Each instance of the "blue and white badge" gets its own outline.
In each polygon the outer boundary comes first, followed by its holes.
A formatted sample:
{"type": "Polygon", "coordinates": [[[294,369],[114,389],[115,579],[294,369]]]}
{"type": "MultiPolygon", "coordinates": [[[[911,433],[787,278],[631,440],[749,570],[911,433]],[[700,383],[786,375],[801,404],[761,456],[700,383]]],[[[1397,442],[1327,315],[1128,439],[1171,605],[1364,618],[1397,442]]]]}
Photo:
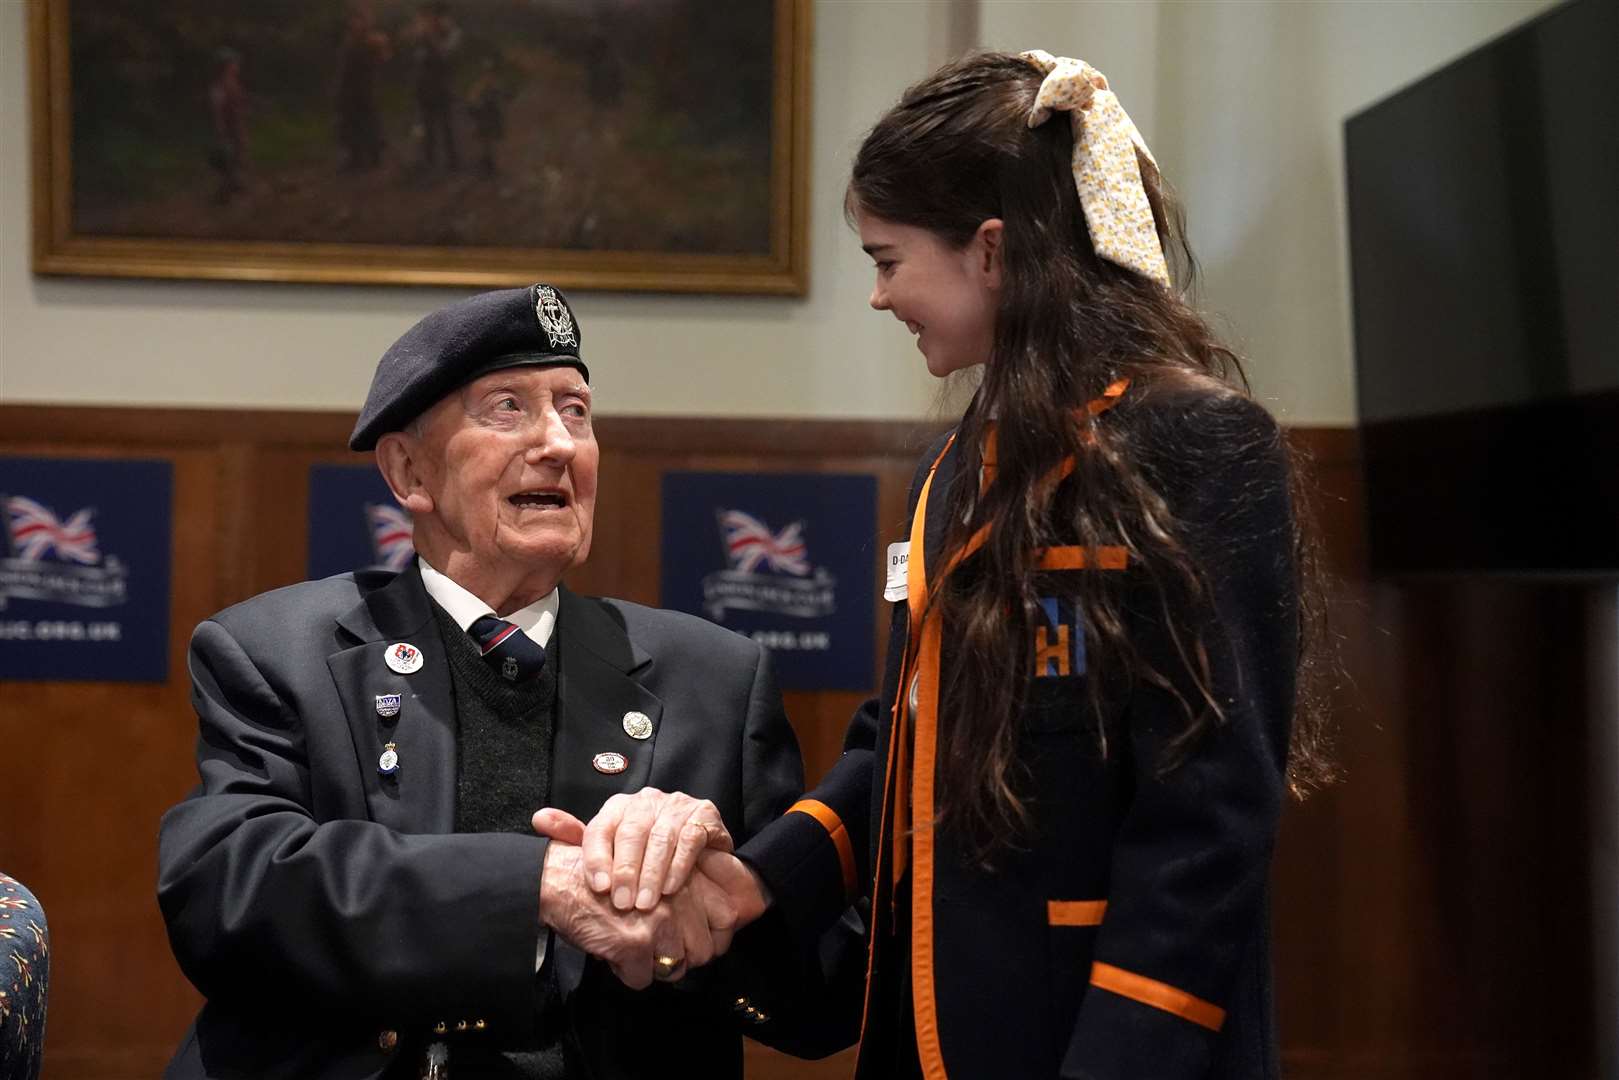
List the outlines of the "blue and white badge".
{"type": "Polygon", "coordinates": [[[402,695],[397,693],[391,694],[380,694],[375,696],[375,705],[377,716],[388,719],[396,717],[401,709],[402,695]]]}
{"type": "Polygon", "coordinates": [[[385,662],[390,669],[399,674],[407,675],[418,671],[424,662],[420,649],[408,642],[398,642],[389,645],[385,653],[385,662]]]}
{"type": "Polygon", "coordinates": [[[395,743],[389,742],[385,746],[383,751],[378,760],[378,769],[380,774],[384,776],[393,776],[399,771],[399,757],[395,743]]]}

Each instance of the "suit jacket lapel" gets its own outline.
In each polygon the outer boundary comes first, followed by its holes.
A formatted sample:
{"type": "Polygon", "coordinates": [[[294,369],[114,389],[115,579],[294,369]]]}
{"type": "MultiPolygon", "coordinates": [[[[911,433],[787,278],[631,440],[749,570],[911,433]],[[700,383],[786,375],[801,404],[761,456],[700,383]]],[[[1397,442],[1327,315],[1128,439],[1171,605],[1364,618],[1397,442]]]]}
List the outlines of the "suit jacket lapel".
{"type": "Polygon", "coordinates": [[[361,783],[372,820],[404,833],[447,833],[453,829],[456,789],[455,715],[449,666],[417,565],[413,564],[382,586],[366,592],[359,604],[339,618],[338,623],[357,643],[328,657],[328,664],[353,737],[361,783]],[[388,648],[402,641],[422,652],[422,667],[410,674],[398,674],[386,664],[388,648]],[[398,772],[385,778],[377,761],[390,741],[398,754],[398,772]],[[399,712],[391,718],[380,716],[378,697],[399,694],[399,712]]]}
{"type": "Polygon", "coordinates": [[[560,704],[553,754],[551,804],[588,821],[613,793],[637,791],[647,783],[662,717],[662,701],[634,678],[652,665],[651,658],[631,642],[622,624],[599,602],[561,590],[556,636],[560,704]],[[651,721],[652,735],[636,740],[625,731],[625,714],[638,711],[651,721]],[[621,755],[626,763],[622,773],[602,772],[594,763],[609,753],[621,755]]]}
{"type": "MultiPolygon", "coordinates": [[[[550,804],[588,822],[612,794],[635,791],[646,785],[662,717],[662,701],[635,680],[652,666],[651,657],[633,643],[611,610],[596,600],[578,597],[564,587],[560,591],[556,635],[548,652],[558,659],[559,707],[554,745],[550,804]],[[652,735],[636,740],[625,731],[624,714],[634,711],[646,715],[652,723],[652,735]],[[624,772],[602,773],[594,763],[605,753],[621,754],[625,762],[624,772]]],[[[558,984],[564,996],[571,995],[580,984],[587,959],[560,937],[553,937],[558,984]]]]}

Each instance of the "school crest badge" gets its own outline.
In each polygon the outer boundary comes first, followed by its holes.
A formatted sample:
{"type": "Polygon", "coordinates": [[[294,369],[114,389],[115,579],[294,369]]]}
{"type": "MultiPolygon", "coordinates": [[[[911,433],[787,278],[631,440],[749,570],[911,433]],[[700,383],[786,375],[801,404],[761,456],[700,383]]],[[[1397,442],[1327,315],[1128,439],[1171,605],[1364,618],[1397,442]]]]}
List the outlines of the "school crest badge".
{"type": "Polygon", "coordinates": [[[1086,674],[1086,658],[1084,626],[1073,597],[1042,597],[1039,603],[1043,621],[1037,621],[1033,630],[1034,673],[1036,678],[1068,677],[1086,674]]]}

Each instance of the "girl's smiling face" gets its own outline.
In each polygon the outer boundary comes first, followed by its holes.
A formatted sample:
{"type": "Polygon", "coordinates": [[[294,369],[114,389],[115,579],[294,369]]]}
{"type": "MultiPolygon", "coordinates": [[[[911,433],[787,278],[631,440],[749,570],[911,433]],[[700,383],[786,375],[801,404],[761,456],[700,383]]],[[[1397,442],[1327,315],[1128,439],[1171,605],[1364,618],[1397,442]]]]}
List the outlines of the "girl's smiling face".
{"type": "Polygon", "coordinates": [[[999,246],[1003,228],[1000,219],[987,219],[963,248],[955,248],[937,233],[923,227],[896,224],[857,209],[856,222],[863,248],[876,263],[876,281],[869,301],[873,309],[890,311],[911,330],[932,374],[941,377],[987,360],[992,347],[1000,282],[999,246]]]}

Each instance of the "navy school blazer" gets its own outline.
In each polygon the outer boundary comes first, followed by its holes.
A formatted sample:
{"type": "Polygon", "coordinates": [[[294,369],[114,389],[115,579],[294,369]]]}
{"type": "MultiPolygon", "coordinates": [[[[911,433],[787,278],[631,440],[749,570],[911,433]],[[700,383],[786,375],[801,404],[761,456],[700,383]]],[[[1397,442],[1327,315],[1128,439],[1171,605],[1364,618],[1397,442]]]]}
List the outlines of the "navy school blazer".
{"type": "MultiPolygon", "coordinates": [[[[859,1077],[879,1077],[893,1066],[895,1040],[911,1039],[924,994],[936,1026],[935,1051],[918,1050],[925,1077],[1056,1076],[1104,1080],[1276,1077],[1279,1073],[1269,953],[1268,870],[1282,802],[1297,658],[1297,594],[1286,450],[1274,419],[1238,394],[1182,391],[1128,397],[1105,423],[1127,422],[1212,588],[1207,604],[1173,616],[1204,635],[1226,721],[1203,734],[1179,768],[1162,772],[1163,747],[1186,723],[1181,706],[1164,690],[1140,684],[1105,717],[1114,735],[1104,756],[1084,702],[1083,640],[1061,588],[1066,572],[1045,577],[1054,629],[1067,624],[1080,650],[1058,658],[1048,637],[1023,718],[1018,757],[1027,774],[1033,828],[990,874],[973,865],[944,824],[937,829],[929,866],[913,863],[909,879],[933,920],[930,942],[890,922],[883,797],[893,703],[909,630],[906,603],[894,604],[882,696],[866,703],[851,722],[841,759],[814,792],[740,849],[773,890],[776,909],[799,935],[814,935],[858,895],[872,898],[870,977],[859,1077]]],[[[1181,670],[1155,597],[1145,581],[1130,580],[1126,607],[1135,646],[1162,673],[1181,670]]],[[[925,540],[927,567],[936,567],[945,532],[945,506],[960,455],[953,446],[940,462],[930,492],[925,540]]],[[[911,512],[942,441],[923,457],[911,489],[911,512]]]]}

